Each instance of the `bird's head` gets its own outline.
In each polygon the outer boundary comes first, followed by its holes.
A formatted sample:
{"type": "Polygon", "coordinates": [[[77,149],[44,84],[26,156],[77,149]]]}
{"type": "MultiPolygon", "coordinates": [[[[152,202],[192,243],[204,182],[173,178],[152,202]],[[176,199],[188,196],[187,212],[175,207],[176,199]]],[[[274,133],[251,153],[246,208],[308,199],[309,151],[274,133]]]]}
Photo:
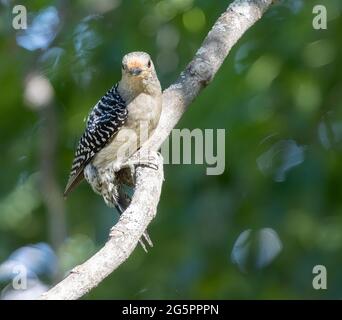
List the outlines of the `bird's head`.
{"type": "Polygon", "coordinates": [[[148,53],[142,52],[132,52],[125,55],[122,60],[122,77],[119,88],[121,93],[131,98],[138,95],[143,92],[154,95],[161,95],[161,87],[155,70],[154,65],[148,53]]]}
{"type": "Polygon", "coordinates": [[[147,79],[151,77],[155,72],[153,63],[148,53],[142,52],[132,52],[127,54],[123,57],[122,64],[122,71],[123,77],[128,77],[132,79],[137,81],[147,79]]]}

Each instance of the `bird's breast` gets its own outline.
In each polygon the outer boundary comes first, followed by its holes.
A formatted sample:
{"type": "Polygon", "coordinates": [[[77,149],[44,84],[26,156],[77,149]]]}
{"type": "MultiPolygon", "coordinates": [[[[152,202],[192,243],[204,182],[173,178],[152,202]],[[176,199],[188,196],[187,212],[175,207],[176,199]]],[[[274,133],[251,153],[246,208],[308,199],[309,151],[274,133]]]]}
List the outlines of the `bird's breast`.
{"type": "Polygon", "coordinates": [[[117,161],[124,161],[138,150],[147,139],[151,136],[159,121],[161,110],[161,96],[156,98],[146,94],[141,94],[130,102],[127,106],[128,113],[126,122],[118,131],[107,145],[97,153],[92,162],[95,167],[101,167],[106,166],[112,162],[117,161]]]}

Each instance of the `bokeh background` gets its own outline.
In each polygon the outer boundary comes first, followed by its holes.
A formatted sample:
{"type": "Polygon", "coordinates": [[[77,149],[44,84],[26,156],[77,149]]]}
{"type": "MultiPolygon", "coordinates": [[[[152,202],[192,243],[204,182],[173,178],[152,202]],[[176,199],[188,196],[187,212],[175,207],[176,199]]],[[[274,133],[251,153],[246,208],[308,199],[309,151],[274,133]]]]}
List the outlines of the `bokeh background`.
{"type": "MultiPolygon", "coordinates": [[[[122,266],[84,298],[89,299],[190,299],[271,299],[342,298],[342,97],[341,60],[342,4],[340,0],[314,1],[280,1],[254,26],[247,32],[234,48],[213,81],[195,101],[176,128],[226,129],[226,170],[221,176],[206,176],[206,165],[165,165],[165,180],[157,217],[150,226],[149,231],[155,246],[147,255],[139,246],[122,266]],[[328,30],[315,30],[312,26],[314,4],[325,4],[328,15],[328,30]],[[323,265],[327,268],[328,290],[314,290],[312,286],[314,265],[323,265]]],[[[65,201],[62,192],[68,176],[75,146],[84,128],[84,119],[93,105],[120,77],[121,57],[129,51],[145,50],[153,57],[163,88],[171,84],[190,60],[210,28],[229,2],[225,0],[148,0],[131,1],[109,0],[61,1],[42,0],[20,1],[0,0],[0,7],[0,195],[0,287],[2,299],[23,298],[25,293],[12,290],[13,267],[18,261],[28,267],[30,279],[25,297],[33,297],[53,284],[75,265],[84,261],[103,245],[108,236],[109,229],[118,218],[117,213],[107,207],[85,182],[65,201]],[[28,30],[14,30],[12,8],[16,4],[24,4],[28,11],[28,30]]]]}

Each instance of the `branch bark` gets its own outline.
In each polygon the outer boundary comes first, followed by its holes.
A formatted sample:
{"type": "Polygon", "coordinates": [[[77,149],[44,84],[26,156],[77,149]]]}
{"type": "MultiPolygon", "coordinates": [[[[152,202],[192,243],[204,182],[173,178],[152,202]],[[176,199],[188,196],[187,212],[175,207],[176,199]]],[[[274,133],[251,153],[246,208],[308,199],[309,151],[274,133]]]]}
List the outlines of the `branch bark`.
{"type": "MultiPolygon", "coordinates": [[[[227,10],[220,16],[198,50],[193,59],[175,82],[163,92],[163,110],[158,127],[141,152],[148,150],[154,152],[158,151],[162,144],[176,125],[183,114],[194,99],[212,80],[233,46],[248,29],[261,18],[273,1],[269,0],[236,0],[228,6],[227,10]]],[[[62,281],[42,296],[41,299],[78,299],[95,287],[128,258],[133,251],[143,233],[155,215],[160,196],[163,178],[162,160],[160,156],[155,156],[155,160],[158,165],[158,170],[142,167],[136,168],[136,186],[132,202],[122,215],[118,223],[113,227],[110,238],[102,249],[83,264],[77,267],[62,281]]]]}

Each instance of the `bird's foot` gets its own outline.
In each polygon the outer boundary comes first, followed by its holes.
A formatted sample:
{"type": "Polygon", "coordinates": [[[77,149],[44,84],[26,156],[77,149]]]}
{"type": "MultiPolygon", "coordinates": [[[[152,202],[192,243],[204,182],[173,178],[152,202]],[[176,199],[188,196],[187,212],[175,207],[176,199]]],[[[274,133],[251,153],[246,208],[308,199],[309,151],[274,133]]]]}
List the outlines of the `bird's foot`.
{"type": "Polygon", "coordinates": [[[140,159],[133,158],[123,163],[117,163],[113,166],[113,170],[116,172],[120,171],[120,170],[128,168],[129,169],[134,171],[134,168],[137,166],[145,166],[155,170],[158,170],[158,167],[153,160],[155,158],[151,157],[147,157],[149,158],[138,158],[140,159]]]}
{"type": "Polygon", "coordinates": [[[146,241],[147,245],[152,248],[153,247],[153,243],[148,234],[147,231],[145,231],[142,236],[143,237],[139,239],[139,242],[141,246],[146,253],[148,253],[148,251],[146,247],[146,245],[144,241],[146,241]]]}
{"type": "Polygon", "coordinates": [[[112,165],[112,170],[115,172],[119,172],[120,170],[127,169],[130,171],[131,179],[134,185],[135,183],[135,168],[138,166],[144,166],[150,168],[154,170],[158,170],[158,165],[156,165],[155,161],[155,157],[154,157],[150,155],[147,156],[141,157],[136,157],[134,156],[126,161],[127,162],[117,162],[112,165]]]}
{"type": "MultiPolygon", "coordinates": [[[[152,248],[153,247],[153,243],[148,234],[146,230],[142,235],[143,236],[139,239],[139,243],[145,252],[148,253],[147,245],[148,246],[152,248]],[[146,245],[145,243],[146,241],[146,245]]],[[[118,234],[123,234],[123,231],[118,230],[115,226],[113,227],[112,227],[110,231],[109,236],[112,237],[118,236],[118,234]]]]}

